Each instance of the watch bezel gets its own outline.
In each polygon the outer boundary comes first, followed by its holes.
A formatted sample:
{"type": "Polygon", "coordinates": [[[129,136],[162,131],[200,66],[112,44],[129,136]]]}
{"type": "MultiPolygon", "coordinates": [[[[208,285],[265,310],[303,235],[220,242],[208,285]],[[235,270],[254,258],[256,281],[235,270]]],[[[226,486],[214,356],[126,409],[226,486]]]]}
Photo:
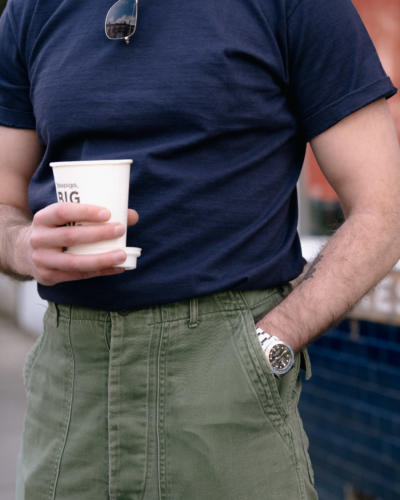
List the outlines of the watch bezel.
{"type": "Polygon", "coordinates": [[[273,341],[268,347],[265,352],[267,360],[272,372],[276,375],[284,375],[292,369],[294,365],[294,354],[292,349],[289,345],[278,339],[273,341]],[[274,366],[271,361],[270,357],[272,349],[278,345],[282,345],[285,349],[289,351],[290,359],[285,367],[280,369],[274,366]]]}

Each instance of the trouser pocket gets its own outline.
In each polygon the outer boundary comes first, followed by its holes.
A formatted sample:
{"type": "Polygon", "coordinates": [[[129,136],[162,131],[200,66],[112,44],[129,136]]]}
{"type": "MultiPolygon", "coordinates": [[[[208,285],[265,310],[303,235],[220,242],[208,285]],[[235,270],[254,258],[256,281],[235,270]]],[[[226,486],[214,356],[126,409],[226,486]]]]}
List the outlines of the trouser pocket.
{"type": "Polygon", "coordinates": [[[258,372],[266,387],[270,390],[276,406],[284,420],[287,416],[288,412],[292,410],[297,404],[299,398],[301,386],[299,379],[301,360],[301,353],[295,354],[294,366],[289,372],[282,376],[278,377],[274,375],[262,349],[256,330],[256,325],[250,311],[244,312],[246,325],[245,334],[254,369],[258,372]]]}
{"type": "Polygon", "coordinates": [[[289,442],[294,449],[298,466],[304,479],[304,486],[306,498],[313,498],[317,496],[313,487],[314,483],[314,475],[308,451],[309,442],[303,427],[302,421],[298,411],[298,404],[301,392],[302,381],[300,371],[304,370],[306,381],[311,377],[311,366],[308,354],[306,349],[295,355],[294,368],[282,377],[276,377],[272,372],[267,362],[256,332],[256,323],[283,299],[290,290],[287,289],[277,293],[271,293],[271,291],[259,292],[259,298],[253,291],[250,297],[243,296],[248,308],[244,312],[246,328],[243,333],[248,347],[250,366],[248,370],[254,373],[253,380],[256,388],[265,407],[268,408],[268,404],[273,400],[273,407],[269,407],[269,414],[277,429],[287,429],[289,433],[283,433],[284,438],[289,438],[289,442]]]}
{"type": "Polygon", "coordinates": [[[167,347],[164,359],[166,372],[163,417],[164,424],[161,438],[165,452],[166,462],[160,470],[165,470],[166,499],[174,500],[219,500],[224,497],[233,500],[245,500],[277,498],[305,499],[304,490],[291,433],[275,403],[273,394],[279,398],[277,392],[268,391],[254,368],[254,357],[249,352],[249,325],[243,310],[234,310],[201,316],[197,328],[186,329],[186,325],[169,325],[163,329],[167,347]],[[186,332],[178,335],[180,327],[186,332]]]}
{"type": "Polygon", "coordinates": [[[43,331],[40,335],[36,340],[26,355],[23,370],[23,381],[26,393],[28,394],[30,385],[32,371],[36,362],[36,361],[39,356],[45,341],[46,331],[43,331]]]}
{"type": "Polygon", "coordinates": [[[25,416],[23,437],[20,458],[17,473],[17,500],[41,500],[45,498],[54,498],[57,485],[57,479],[67,432],[72,400],[73,376],[73,358],[68,336],[68,325],[62,323],[58,328],[52,304],[45,316],[44,325],[44,332],[28,356],[25,365],[24,376],[27,395],[27,411],[25,416]]]}

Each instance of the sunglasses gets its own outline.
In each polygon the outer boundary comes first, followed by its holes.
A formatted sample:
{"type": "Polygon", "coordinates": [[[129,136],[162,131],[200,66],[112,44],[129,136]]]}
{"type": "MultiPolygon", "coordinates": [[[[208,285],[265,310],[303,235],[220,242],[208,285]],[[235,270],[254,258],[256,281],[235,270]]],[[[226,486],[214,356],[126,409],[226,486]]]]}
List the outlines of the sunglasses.
{"type": "Polygon", "coordinates": [[[105,21],[105,33],[108,38],[112,40],[125,40],[126,44],[129,44],[131,38],[136,31],[138,10],[138,0],[118,0],[108,11],[105,21]]]}

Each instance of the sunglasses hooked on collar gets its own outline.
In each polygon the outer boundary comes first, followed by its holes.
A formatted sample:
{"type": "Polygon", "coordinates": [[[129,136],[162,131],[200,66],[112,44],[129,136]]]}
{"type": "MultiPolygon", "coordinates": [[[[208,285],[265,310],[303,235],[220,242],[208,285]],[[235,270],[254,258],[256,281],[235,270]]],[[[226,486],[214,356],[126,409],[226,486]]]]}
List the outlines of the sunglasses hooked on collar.
{"type": "Polygon", "coordinates": [[[119,0],[108,10],[105,21],[105,33],[108,38],[112,40],[125,40],[126,45],[130,43],[130,39],[136,31],[138,12],[138,0],[119,0]]]}

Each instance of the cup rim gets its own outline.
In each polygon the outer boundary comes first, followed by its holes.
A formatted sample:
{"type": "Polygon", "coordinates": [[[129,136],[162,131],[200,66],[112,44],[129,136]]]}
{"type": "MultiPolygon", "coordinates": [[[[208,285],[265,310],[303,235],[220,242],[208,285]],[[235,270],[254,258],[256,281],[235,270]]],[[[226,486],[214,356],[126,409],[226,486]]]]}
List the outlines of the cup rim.
{"type": "Polygon", "coordinates": [[[54,162],[50,162],[50,167],[55,168],[68,166],[72,167],[81,166],[101,166],[111,164],[125,164],[127,163],[132,164],[134,160],[132,159],[117,159],[115,160],[98,160],[68,161],[54,162]]]}

